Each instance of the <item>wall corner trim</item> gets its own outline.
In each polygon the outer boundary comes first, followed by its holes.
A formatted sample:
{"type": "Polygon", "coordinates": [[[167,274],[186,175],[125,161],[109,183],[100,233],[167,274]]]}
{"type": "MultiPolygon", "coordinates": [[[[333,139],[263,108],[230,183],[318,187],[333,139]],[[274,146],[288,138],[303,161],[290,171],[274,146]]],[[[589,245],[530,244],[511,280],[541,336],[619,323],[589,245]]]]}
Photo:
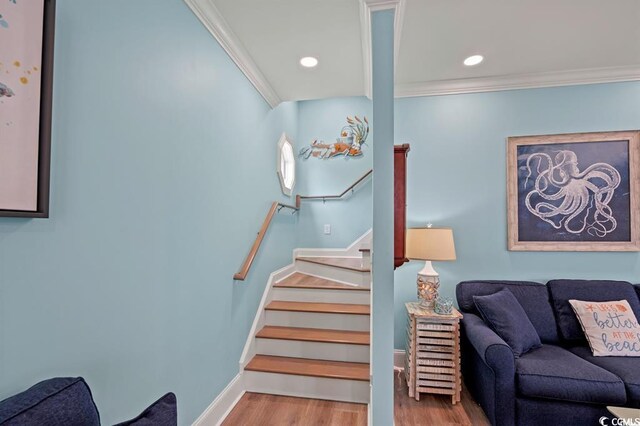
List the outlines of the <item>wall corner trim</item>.
{"type": "Polygon", "coordinates": [[[193,423],[192,426],[216,426],[221,425],[224,420],[244,394],[246,392],[242,373],[238,373],[223,390],[205,410],[193,423]]]}
{"type": "Polygon", "coordinates": [[[221,13],[211,0],[183,0],[206,28],[214,37],[255,88],[270,106],[272,108],[278,106],[282,101],[242,43],[233,31],[221,13]]]}
{"type": "Polygon", "coordinates": [[[372,91],[372,73],[371,50],[371,13],[378,11],[391,9],[395,10],[394,26],[394,75],[397,64],[400,46],[406,0],[360,0],[360,14],[361,36],[362,51],[364,74],[364,91],[367,98],[371,99],[372,91]]]}

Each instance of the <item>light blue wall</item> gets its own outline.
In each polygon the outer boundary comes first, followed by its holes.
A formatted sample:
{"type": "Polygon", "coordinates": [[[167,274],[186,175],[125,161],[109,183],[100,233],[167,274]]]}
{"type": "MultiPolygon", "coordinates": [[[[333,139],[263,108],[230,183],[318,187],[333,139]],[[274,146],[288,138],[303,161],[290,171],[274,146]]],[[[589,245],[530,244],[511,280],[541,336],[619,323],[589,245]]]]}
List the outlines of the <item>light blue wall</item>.
{"type": "MultiPolygon", "coordinates": [[[[437,262],[433,264],[441,276],[441,294],[454,298],[455,285],[460,281],[471,279],[506,279],[546,281],[553,278],[610,278],[638,282],[640,274],[640,256],[636,253],[509,252],[506,248],[506,140],[507,136],[636,129],[640,128],[640,82],[623,83],[420,98],[396,99],[396,141],[410,141],[411,149],[408,159],[408,226],[425,225],[428,220],[435,225],[453,227],[457,254],[456,262],[437,262]]],[[[395,274],[395,347],[403,350],[405,342],[405,302],[415,300],[415,278],[423,263],[415,261],[398,269],[395,274]]]]}
{"type": "MultiPolygon", "coordinates": [[[[372,227],[371,204],[371,179],[360,186],[356,192],[341,201],[306,201],[299,213],[298,236],[298,247],[331,248],[346,247],[372,227]],[[323,224],[330,224],[333,229],[330,235],[323,234],[323,224]]],[[[339,194],[362,175],[372,168],[372,147],[374,136],[372,129],[361,157],[322,159],[315,158],[297,159],[297,180],[295,192],[304,195],[339,194]]],[[[331,143],[339,136],[341,129],[346,123],[346,116],[366,116],[371,122],[372,116],[372,105],[370,100],[364,97],[352,97],[298,102],[299,110],[298,133],[296,139],[296,150],[309,145],[313,140],[318,139],[331,143]]]]}
{"type": "Polygon", "coordinates": [[[278,215],[247,281],[235,284],[231,279],[248,251],[271,200],[282,198],[275,170],[275,147],[281,131],[297,134],[297,105],[288,103],[272,111],[181,0],[82,0],[58,0],[54,99],[51,219],[43,220],[0,218],[0,400],[51,376],[84,376],[90,385],[105,425],[131,418],[166,391],[177,393],[180,424],[190,424],[238,372],[238,361],[269,273],[288,263],[295,243],[295,215],[278,215]]]}

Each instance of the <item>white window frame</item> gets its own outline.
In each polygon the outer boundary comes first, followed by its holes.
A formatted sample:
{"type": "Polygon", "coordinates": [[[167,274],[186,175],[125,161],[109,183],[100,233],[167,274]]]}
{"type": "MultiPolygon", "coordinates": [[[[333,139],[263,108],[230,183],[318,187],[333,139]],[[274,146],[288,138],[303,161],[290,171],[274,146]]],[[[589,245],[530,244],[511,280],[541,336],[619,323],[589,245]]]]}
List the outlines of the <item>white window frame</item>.
{"type": "Polygon", "coordinates": [[[281,136],[277,145],[277,171],[282,191],[286,196],[292,196],[295,183],[295,156],[293,144],[290,141],[284,132],[281,136]],[[286,154],[284,152],[288,152],[290,162],[284,163],[282,162],[287,161],[283,158],[286,154]],[[290,171],[291,177],[286,173],[290,171]]]}

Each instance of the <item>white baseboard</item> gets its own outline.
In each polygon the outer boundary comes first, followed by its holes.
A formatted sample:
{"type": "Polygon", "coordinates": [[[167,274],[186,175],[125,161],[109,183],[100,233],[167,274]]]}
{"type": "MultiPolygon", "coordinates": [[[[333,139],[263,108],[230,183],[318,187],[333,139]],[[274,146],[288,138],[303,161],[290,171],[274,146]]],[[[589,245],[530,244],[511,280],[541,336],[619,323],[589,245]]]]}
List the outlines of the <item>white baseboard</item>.
{"type": "Polygon", "coordinates": [[[395,351],[394,349],[394,370],[404,370],[405,357],[406,353],[404,350],[400,350],[396,349],[395,351]]]}
{"type": "Polygon", "coordinates": [[[194,422],[192,426],[220,426],[224,420],[234,407],[246,391],[243,378],[243,373],[238,373],[231,381],[207,408],[194,422]]]}

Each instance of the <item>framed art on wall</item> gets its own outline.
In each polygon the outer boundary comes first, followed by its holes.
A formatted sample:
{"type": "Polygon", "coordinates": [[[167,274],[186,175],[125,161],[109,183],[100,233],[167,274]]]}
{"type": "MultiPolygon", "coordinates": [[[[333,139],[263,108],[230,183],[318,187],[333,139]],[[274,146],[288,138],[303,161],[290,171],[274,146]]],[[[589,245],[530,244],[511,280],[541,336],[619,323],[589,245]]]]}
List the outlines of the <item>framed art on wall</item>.
{"type": "Polygon", "coordinates": [[[639,169],[640,131],[620,131],[616,132],[584,133],[537,136],[511,137],[507,140],[508,249],[519,251],[640,251],[639,214],[639,169]]]}
{"type": "Polygon", "coordinates": [[[53,64],[55,0],[0,0],[0,87],[0,216],[27,217],[49,217],[49,198],[53,64]]]}

